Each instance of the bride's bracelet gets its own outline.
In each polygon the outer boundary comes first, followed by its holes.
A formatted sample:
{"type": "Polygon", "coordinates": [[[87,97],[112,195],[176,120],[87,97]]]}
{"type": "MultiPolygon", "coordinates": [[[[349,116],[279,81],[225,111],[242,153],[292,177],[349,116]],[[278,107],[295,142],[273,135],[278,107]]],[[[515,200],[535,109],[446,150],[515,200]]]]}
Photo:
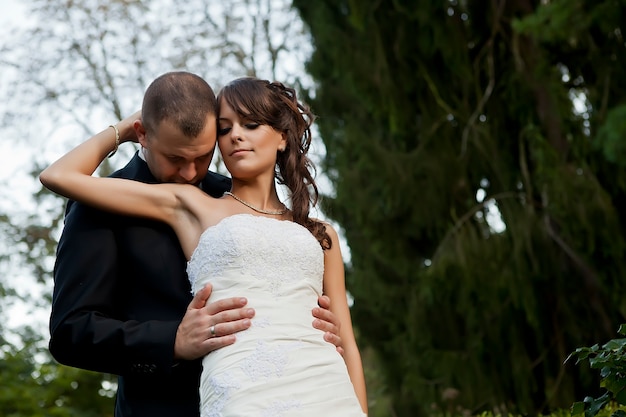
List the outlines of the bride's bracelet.
{"type": "Polygon", "coordinates": [[[109,153],[107,157],[110,158],[116,153],[120,144],[120,134],[118,129],[116,125],[109,125],[109,127],[113,128],[115,132],[115,146],[113,150],[109,153]]]}

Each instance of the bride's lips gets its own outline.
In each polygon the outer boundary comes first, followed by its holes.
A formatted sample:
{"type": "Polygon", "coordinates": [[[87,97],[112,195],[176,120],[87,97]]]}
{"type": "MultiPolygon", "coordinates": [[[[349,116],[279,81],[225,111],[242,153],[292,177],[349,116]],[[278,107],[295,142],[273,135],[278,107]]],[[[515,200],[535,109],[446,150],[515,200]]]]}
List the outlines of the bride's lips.
{"type": "Polygon", "coordinates": [[[237,149],[230,153],[230,156],[233,156],[242,154],[251,150],[248,149],[237,149]]]}

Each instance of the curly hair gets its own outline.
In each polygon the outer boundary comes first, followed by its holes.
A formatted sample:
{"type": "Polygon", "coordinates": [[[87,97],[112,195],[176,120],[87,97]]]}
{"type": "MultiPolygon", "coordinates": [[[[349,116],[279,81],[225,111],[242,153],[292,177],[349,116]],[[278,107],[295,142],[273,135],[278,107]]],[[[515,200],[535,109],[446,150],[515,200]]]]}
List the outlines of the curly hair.
{"type": "Polygon", "coordinates": [[[307,228],[319,242],[323,249],[329,249],[332,245],[332,241],[323,222],[309,217],[310,209],[318,203],[319,193],[312,173],[316,169],[307,154],[311,143],[311,127],[316,117],[307,105],[299,101],[295,90],[280,83],[251,77],[242,77],[231,82],[221,89],[217,97],[218,105],[224,100],[240,117],[269,126],[285,135],[287,142],[286,150],[278,152],[276,166],[276,178],[279,184],[285,185],[289,190],[292,207],[293,221],[307,228]]]}

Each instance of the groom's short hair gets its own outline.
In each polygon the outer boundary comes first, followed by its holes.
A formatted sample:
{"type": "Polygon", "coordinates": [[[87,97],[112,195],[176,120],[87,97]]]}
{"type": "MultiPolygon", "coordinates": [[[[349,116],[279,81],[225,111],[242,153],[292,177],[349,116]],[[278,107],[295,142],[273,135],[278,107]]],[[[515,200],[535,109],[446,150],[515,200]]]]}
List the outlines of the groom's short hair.
{"type": "Polygon", "coordinates": [[[163,74],[154,80],[148,87],[144,95],[142,110],[142,121],[147,134],[155,133],[162,121],[166,120],[175,124],[186,137],[196,138],[204,128],[207,120],[207,116],[217,114],[217,103],[214,91],[204,79],[195,74],[183,71],[175,71],[163,74]]]}

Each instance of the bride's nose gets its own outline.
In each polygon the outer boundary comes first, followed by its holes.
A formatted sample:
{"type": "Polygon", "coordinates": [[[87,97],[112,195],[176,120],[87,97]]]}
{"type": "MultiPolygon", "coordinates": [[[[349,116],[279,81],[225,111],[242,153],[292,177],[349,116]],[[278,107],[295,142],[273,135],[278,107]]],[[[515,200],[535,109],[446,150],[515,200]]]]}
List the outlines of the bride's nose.
{"type": "Polygon", "coordinates": [[[231,129],[231,133],[230,137],[232,142],[239,142],[243,140],[242,135],[243,127],[238,124],[234,124],[231,129]]]}

